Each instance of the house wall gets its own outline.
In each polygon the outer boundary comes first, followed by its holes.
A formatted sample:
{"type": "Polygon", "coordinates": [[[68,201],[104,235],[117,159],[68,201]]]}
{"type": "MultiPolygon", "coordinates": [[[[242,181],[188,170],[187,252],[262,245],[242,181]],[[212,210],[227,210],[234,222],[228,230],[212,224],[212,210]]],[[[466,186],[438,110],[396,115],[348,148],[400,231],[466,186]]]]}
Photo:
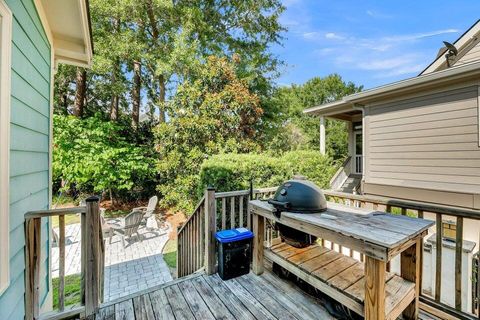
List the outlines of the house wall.
{"type": "Polygon", "coordinates": [[[464,64],[480,60],[480,42],[477,44],[471,49],[462,57],[456,62],[455,61],[455,66],[459,66],[464,64]]]}
{"type": "MultiPolygon", "coordinates": [[[[24,215],[27,211],[45,209],[49,208],[49,151],[50,129],[50,103],[51,49],[34,4],[32,0],[5,0],[13,14],[12,50],[11,108],[10,169],[10,286],[0,297],[0,319],[23,319],[24,315],[25,260],[24,253],[24,215]]],[[[41,301],[46,302],[49,288],[48,231],[48,219],[42,220],[42,240],[41,301]]]]}
{"type": "Polygon", "coordinates": [[[469,207],[479,207],[480,181],[479,114],[479,90],[476,82],[455,88],[447,88],[431,93],[425,93],[404,99],[366,107],[365,123],[366,147],[365,162],[364,193],[469,207]]]}

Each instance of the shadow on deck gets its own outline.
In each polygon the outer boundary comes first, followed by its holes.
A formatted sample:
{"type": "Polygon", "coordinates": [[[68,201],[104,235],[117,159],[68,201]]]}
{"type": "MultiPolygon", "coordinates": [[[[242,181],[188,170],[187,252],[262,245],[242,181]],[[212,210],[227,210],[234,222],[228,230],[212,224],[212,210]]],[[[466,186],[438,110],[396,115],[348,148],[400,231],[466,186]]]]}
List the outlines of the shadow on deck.
{"type": "Polygon", "coordinates": [[[95,319],[108,319],[112,320],[125,319],[237,319],[333,319],[317,299],[310,296],[302,291],[292,283],[281,279],[271,272],[266,270],[261,276],[250,274],[223,282],[218,275],[208,276],[204,274],[197,274],[170,282],[155,290],[112,303],[103,305],[97,314],[95,319]]]}
{"type": "MultiPolygon", "coordinates": [[[[108,303],[103,304],[95,316],[97,320],[103,319],[107,320],[148,319],[156,320],[167,319],[235,319],[239,320],[250,319],[296,319],[300,320],[309,319],[338,319],[330,315],[320,300],[308,294],[302,290],[293,282],[282,279],[268,269],[262,275],[257,276],[252,273],[233,279],[224,281],[216,274],[208,276],[203,273],[199,273],[175,280],[158,287],[108,303]]],[[[423,320],[434,320],[438,319],[421,311],[419,318],[423,320]]]]}

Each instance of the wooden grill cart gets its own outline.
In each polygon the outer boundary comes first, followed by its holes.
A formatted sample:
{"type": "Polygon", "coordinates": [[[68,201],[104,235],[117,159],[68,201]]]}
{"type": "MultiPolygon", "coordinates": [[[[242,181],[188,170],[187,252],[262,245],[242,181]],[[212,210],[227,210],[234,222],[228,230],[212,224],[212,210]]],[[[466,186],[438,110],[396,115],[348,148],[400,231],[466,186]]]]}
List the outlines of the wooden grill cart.
{"type": "Polygon", "coordinates": [[[329,202],[327,211],[315,214],[306,214],[282,212],[280,219],[273,215],[274,208],[265,201],[254,200],[249,203],[253,221],[254,244],[253,249],[253,272],[258,275],[264,271],[264,257],[281,266],[352,310],[368,319],[395,319],[402,313],[404,319],[418,319],[418,301],[421,279],[421,267],[420,260],[423,237],[427,236],[428,228],[435,223],[432,221],[344,206],[339,204],[329,202]],[[274,245],[270,248],[264,248],[265,218],[280,223],[358,252],[365,257],[364,264],[350,257],[316,244],[308,247],[299,249],[283,243],[274,245]],[[387,263],[399,253],[401,257],[401,276],[386,271],[387,263]]]}

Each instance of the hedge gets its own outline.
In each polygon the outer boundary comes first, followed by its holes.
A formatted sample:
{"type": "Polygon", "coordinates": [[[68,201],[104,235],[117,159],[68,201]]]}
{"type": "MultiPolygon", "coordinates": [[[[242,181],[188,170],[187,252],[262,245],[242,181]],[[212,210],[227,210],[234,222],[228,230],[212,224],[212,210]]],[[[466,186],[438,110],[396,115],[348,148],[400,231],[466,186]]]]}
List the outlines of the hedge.
{"type": "Polygon", "coordinates": [[[251,179],[255,188],[278,186],[284,181],[290,179],[295,175],[301,175],[314,182],[322,188],[328,187],[330,179],[334,173],[335,169],[334,163],[330,157],[321,155],[318,151],[292,151],[277,157],[255,154],[226,154],[213,156],[203,163],[200,170],[198,195],[201,195],[207,186],[213,186],[218,192],[248,189],[250,184],[251,179]]]}

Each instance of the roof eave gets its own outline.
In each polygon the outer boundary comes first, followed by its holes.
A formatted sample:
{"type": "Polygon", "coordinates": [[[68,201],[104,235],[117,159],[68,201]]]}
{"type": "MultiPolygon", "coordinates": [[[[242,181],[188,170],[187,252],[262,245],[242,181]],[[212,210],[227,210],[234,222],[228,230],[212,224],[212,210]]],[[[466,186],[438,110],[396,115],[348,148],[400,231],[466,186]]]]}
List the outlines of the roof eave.
{"type": "Polygon", "coordinates": [[[357,104],[364,104],[395,95],[403,94],[403,93],[420,90],[430,86],[438,85],[465,78],[472,77],[480,77],[480,62],[476,62],[452,68],[407,79],[364,91],[347,96],[340,100],[335,102],[309,108],[304,110],[305,114],[328,116],[334,112],[337,112],[343,109],[352,108],[357,104]]]}

